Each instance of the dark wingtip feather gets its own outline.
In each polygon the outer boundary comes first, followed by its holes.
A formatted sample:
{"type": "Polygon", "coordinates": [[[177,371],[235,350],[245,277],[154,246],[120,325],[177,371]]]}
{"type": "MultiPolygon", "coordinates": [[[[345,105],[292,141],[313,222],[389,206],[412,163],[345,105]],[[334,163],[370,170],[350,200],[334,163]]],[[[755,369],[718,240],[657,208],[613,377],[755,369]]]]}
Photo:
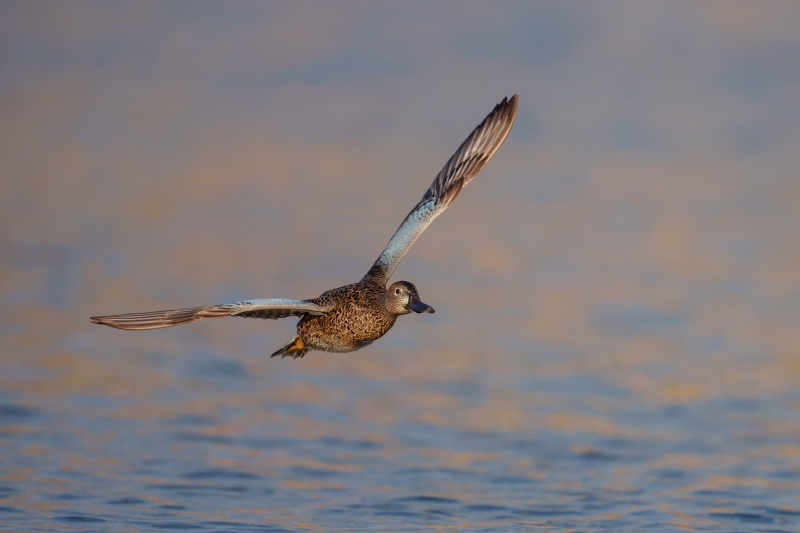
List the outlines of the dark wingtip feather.
{"type": "Polygon", "coordinates": [[[518,95],[514,94],[510,99],[505,96],[474,130],[453,155],[436,178],[424,197],[423,201],[432,197],[437,197],[437,204],[450,205],[455,199],[466,184],[473,179],[504,142],[511,130],[515,121],[518,104],[518,95]]]}
{"type": "Polygon", "coordinates": [[[230,315],[231,304],[205,307],[185,308],[160,311],[91,317],[92,323],[104,325],[118,329],[127,330],[145,330],[158,329],[190,323],[206,318],[217,318],[230,315]]]}

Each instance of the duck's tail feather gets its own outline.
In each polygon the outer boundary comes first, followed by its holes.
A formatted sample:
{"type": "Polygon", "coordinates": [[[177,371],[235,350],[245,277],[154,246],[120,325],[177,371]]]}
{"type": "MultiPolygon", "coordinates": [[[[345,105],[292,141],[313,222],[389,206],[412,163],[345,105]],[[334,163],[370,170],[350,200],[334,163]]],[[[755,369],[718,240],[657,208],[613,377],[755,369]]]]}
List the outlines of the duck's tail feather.
{"type": "Polygon", "coordinates": [[[233,304],[223,304],[213,306],[186,308],[158,311],[91,317],[92,323],[102,324],[119,329],[128,330],[145,330],[158,329],[191,323],[206,318],[219,318],[231,315],[233,304]]]}
{"type": "Polygon", "coordinates": [[[288,343],[272,354],[271,357],[281,356],[282,357],[303,358],[305,354],[309,351],[302,339],[299,335],[295,335],[293,339],[288,343]]]}

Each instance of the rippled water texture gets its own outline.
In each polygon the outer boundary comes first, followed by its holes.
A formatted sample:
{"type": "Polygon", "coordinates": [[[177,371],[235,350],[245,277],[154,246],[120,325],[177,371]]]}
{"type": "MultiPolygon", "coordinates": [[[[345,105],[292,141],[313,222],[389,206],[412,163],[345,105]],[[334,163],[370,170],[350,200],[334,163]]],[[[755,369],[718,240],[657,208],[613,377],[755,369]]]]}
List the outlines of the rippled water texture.
{"type": "Polygon", "coordinates": [[[0,531],[600,531],[800,531],[800,151],[800,42],[796,4],[717,3],[517,4],[504,13],[497,4],[420,4],[413,9],[380,5],[296,4],[68,3],[0,3],[0,531]],[[125,332],[89,324],[90,315],[218,303],[252,297],[308,298],[361,277],[454,149],[499,99],[518,91],[521,99],[519,123],[496,157],[416,243],[395,274],[414,283],[437,314],[401,317],[387,337],[352,355],[311,352],[304,360],[272,360],[267,356],[292,337],[295,320],[213,320],[157,332],[125,332]]]}

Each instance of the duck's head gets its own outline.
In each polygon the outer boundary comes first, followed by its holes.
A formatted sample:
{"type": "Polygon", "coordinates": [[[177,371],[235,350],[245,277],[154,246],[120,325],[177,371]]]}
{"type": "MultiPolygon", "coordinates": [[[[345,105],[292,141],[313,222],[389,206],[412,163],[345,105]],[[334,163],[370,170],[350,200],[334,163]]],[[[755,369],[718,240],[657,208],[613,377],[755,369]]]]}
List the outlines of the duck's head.
{"type": "Polygon", "coordinates": [[[411,312],[420,313],[435,313],[434,309],[421,301],[416,288],[412,283],[404,281],[397,281],[390,286],[387,290],[385,300],[385,304],[388,311],[395,315],[407,314],[411,312]]]}

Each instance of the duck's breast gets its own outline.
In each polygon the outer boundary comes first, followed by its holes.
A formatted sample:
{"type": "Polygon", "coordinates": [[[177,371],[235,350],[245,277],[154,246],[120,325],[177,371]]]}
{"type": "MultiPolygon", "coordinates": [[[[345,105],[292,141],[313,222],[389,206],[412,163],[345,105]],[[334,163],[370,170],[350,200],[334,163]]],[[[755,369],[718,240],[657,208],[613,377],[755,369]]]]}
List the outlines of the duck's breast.
{"type": "Polygon", "coordinates": [[[306,315],[298,324],[298,332],[307,344],[314,349],[323,351],[338,352],[347,352],[356,350],[369,344],[389,331],[394,324],[395,318],[383,309],[382,305],[362,299],[354,299],[344,301],[337,305],[326,315],[318,316],[306,315]]]}

